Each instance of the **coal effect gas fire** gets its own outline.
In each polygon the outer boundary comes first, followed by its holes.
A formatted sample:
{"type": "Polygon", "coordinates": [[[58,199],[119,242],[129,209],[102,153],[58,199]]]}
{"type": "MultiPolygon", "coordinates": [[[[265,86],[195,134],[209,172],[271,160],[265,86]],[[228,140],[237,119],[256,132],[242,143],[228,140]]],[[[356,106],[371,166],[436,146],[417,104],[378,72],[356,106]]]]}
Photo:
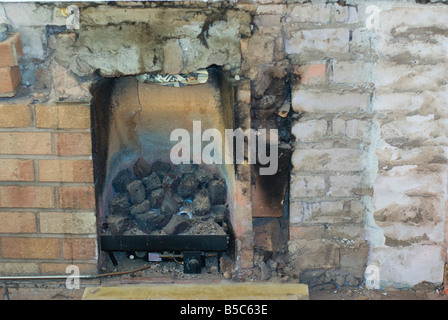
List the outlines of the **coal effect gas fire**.
{"type": "Polygon", "coordinates": [[[194,164],[186,164],[172,165],[166,162],[156,161],[151,165],[140,157],[134,164],[132,169],[124,169],[117,174],[111,182],[116,195],[108,203],[109,213],[103,226],[104,234],[121,235],[227,235],[227,221],[228,211],[226,182],[224,178],[194,164]]]}

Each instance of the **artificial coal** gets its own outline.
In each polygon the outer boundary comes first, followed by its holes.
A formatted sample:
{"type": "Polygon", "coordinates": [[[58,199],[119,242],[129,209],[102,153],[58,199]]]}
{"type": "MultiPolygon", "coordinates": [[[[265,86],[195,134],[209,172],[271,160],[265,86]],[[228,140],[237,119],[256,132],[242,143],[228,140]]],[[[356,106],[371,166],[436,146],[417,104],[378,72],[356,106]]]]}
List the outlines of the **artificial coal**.
{"type": "Polygon", "coordinates": [[[224,179],[218,175],[192,164],[172,165],[168,163],[159,161],[155,162],[151,165],[140,157],[133,165],[132,170],[126,169],[119,172],[112,180],[114,195],[108,202],[109,213],[106,218],[106,231],[115,234],[152,234],[159,235],[204,234],[226,234],[227,228],[226,222],[228,214],[227,195],[227,187],[224,179]]]}

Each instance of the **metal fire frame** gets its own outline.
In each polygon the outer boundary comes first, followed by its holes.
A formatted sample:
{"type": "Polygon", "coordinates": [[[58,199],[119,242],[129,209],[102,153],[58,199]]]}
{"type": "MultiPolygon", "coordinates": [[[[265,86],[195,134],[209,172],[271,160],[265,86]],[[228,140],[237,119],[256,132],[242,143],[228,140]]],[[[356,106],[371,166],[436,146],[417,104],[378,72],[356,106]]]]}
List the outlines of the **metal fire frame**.
{"type": "Polygon", "coordinates": [[[114,265],[118,264],[113,252],[119,251],[128,252],[133,251],[156,252],[162,252],[166,251],[175,252],[187,252],[191,251],[212,252],[216,252],[218,255],[218,261],[223,251],[228,250],[228,235],[159,235],[104,235],[100,235],[101,246],[101,250],[107,252],[114,265]]]}

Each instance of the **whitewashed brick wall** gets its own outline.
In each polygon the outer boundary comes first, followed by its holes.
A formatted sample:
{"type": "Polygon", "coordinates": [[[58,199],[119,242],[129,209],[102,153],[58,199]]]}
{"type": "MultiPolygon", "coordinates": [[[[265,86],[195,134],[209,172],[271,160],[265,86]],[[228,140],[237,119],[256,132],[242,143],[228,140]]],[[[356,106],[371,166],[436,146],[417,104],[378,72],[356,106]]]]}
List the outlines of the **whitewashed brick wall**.
{"type": "MultiPolygon", "coordinates": [[[[307,82],[293,84],[292,103],[294,111],[302,115],[291,129],[296,141],[292,162],[290,219],[292,248],[300,252],[303,229],[326,223],[326,241],[322,242],[322,253],[330,240],[339,248],[341,236],[359,242],[366,239],[371,250],[365,263],[379,266],[381,285],[412,286],[421,281],[442,282],[444,264],[446,260],[446,211],[447,169],[446,165],[447,127],[447,72],[446,25],[442,22],[448,13],[448,7],[444,5],[421,5],[413,3],[360,3],[354,6],[341,8],[337,4],[329,5],[335,10],[328,20],[326,13],[321,15],[321,20],[310,17],[309,24],[289,28],[285,47],[293,63],[309,65],[313,56],[326,59],[325,81],[311,81],[301,66],[295,69],[307,76],[307,82]],[[367,19],[374,14],[378,24],[373,24],[367,19]],[[344,228],[353,224],[356,228],[344,228]],[[298,237],[295,230],[301,230],[298,237]]],[[[345,269],[340,262],[313,267],[345,269]]],[[[290,13],[301,12],[302,5],[297,5],[290,13]]],[[[320,76],[314,72],[315,80],[320,76]]],[[[302,18],[294,20],[304,22],[302,18]]]]}

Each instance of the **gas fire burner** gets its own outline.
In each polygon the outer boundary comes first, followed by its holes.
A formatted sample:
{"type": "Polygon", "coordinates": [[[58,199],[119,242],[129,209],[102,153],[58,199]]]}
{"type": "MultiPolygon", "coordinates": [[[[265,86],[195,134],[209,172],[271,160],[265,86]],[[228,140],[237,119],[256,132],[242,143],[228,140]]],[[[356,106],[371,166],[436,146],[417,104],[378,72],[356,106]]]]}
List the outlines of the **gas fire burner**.
{"type": "Polygon", "coordinates": [[[136,257],[151,260],[155,257],[160,259],[167,258],[175,258],[183,260],[184,269],[184,273],[201,273],[202,266],[205,266],[205,257],[217,256],[219,267],[219,260],[223,252],[227,250],[228,246],[228,235],[173,235],[175,236],[166,235],[101,235],[101,250],[107,252],[113,264],[118,265],[114,252],[126,252],[131,257],[136,257]]]}

